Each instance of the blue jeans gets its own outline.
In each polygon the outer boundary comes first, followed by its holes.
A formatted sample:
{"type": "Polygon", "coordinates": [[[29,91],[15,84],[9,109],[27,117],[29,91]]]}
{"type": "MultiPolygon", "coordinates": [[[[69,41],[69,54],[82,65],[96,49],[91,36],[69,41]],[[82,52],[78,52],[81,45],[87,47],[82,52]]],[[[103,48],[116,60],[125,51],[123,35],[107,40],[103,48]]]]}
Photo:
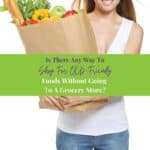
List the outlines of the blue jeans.
{"type": "Polygon", "coordinates": [[[110,134],[108,134],[97,136],[91,136],[75,134],[72,134],[64,132],[59,129],[57,129],[56,140],[56,144],[57,150],[128,150],[129,142],[129,135],[128,130],[122,132],[110,134]]]}

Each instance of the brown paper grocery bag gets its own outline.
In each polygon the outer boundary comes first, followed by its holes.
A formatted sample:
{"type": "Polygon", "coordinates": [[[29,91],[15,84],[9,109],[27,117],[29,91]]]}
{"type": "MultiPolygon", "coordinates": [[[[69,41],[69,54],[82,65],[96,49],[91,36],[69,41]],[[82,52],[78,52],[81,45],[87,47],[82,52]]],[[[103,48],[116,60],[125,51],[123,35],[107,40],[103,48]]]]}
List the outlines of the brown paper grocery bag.
{"type": "Polygon", "coordinates": [[[83,10],[79,12],[81,13],[75,15],[64,18],[61,19],[55,22],[49,22],[39,23],[34,25],[30,25],[23,27],[17,27],[21,38],[25,48],[26,52],[30,54],[45,53],[66,54],[80,54],[97,53],[97,47],[95,37],[91,26],[86,15],[87,15],[85,11],[83,10]]]}
{"type": "MultiPolygon", "coordinates": [[[[18,30],[26,51],[29,54],[82,54],[95,54],[98,52],[95,38],[93,30],[87,16],[86,12],[82,10],[79,14],[67,17],[55,22],[49,22],[41,23],[33,25],[29,25],[24,27],[17,27],[18,30]]],[[[68,108],[64,111],[77,111],[84,112],[102,106],[107,103],[107,97],[104,101],[104,99],[99,99],[97,102],[93,101],[92,102],[88,101],[82,102],[68,108]]],[[[40,107],[43,108],[56,109],[48,104],[43,102],[40,97],[40,107]]]]}

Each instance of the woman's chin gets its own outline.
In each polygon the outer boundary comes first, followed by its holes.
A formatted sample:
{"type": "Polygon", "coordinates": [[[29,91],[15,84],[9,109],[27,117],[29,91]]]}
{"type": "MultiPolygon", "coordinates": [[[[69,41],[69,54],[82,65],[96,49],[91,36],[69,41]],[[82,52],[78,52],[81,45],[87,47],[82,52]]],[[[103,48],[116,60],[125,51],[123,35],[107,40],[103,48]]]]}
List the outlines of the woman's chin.
{"type": "Polygon", "coordinates": [[[107,7],[103,8],[105,7],[99,9],[101,13],[106,14],[113,12],[115,9],[116,8],[110,7],[105,8],[107,7]]]}
{"type": "Polygon", "coordinates": [[[98,3],[99,6],[98,6],[101,11],[102,12],[106,13],[110,13],[111,11],[115,10],[116,6],[119,4],[119,0],[99,0],[98,3]]]}

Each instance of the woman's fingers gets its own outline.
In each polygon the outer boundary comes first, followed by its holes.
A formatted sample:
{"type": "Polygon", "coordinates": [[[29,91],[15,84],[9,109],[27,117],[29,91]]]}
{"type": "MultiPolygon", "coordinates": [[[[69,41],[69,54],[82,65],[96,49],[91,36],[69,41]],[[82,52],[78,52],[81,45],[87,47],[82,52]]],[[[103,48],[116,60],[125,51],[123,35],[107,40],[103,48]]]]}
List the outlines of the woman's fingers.
{"type": "Polygon", "coordinates": [[[48,98],[50,103],[52,103],[53,106],[57,107],[60,111],[64,111],[64,107],[63,106],[57,99],[52,96],[48,97],[46,98],[48,98]]]}
{"type": "Polygon", "coordinates": [[[71,101],[70,100],[67,96],[60,96],[58,99],[62,102],[63,102],[64,105],[69,104],[70,104],[71,101]]]}
{"type": "Polygon", "coordinates": [[[54,105],[51,101],[46,95],[44,98],[46,104],[50,106],[54,106],[54,105]]]}

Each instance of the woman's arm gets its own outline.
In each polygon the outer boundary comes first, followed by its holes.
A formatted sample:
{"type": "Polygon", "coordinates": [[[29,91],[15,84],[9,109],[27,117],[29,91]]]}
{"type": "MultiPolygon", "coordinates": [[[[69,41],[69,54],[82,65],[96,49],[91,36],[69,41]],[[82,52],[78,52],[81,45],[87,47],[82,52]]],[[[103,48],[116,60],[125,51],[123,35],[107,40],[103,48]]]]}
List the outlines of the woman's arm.
{"type": "Polygon", "coordinates": [[[142,27],[136,23],[134,23],[131,31],[130,36],[127,43],[125,50],[125,54],[139,54],[141,50],[143,39],[144,32],[143,31],[142,27]]]}

